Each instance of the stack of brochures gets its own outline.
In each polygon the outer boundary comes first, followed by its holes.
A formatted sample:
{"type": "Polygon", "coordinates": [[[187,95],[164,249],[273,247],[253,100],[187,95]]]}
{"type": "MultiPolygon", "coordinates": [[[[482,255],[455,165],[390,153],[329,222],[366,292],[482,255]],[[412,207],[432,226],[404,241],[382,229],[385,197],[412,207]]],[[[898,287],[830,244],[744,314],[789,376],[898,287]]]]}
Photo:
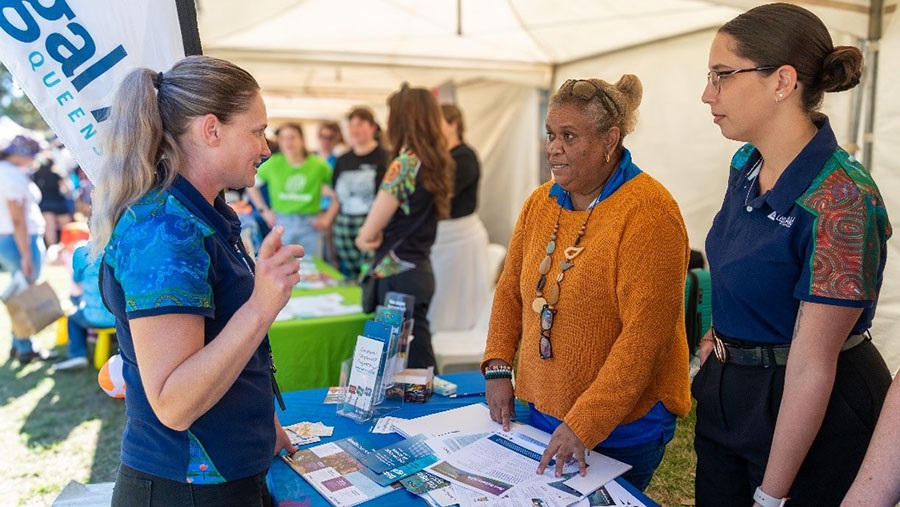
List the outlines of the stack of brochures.
{"type": "Polygon", "coordinates": [[[274,320],[281,321],[345,315],[362,313],[362,308],[360,304],[346,304],[342,295],[334,293],[292,297],[274,320]]]}
{"type": "Polygon", "coordinates": [[[337,286],[340,283],[329,274],[320,270],[314,261],[305,259],[300,262],[300,267],[299,271],[300,279],[295,286],[297,289],[317,289],[337,286]]]}
{"type": "Polygon", "coordinates": [[[643,505],[613,480],[629,469],[628,465],[594,452],[587,454],[587,474],[583,477],[577,473],[577,463],[566,463],[562,477],[556,478],[554,462],[541,476],[535,473],[551,435],[527,425],[514,423],[509,432],[501,431],[500,425],[490,420],[488,408],[481,403],[410,420],[391,418],[396,434],[363,434],[302,450],[282,459],[301,475],[334,506],[353,506],[403,487],[435,507],[509,507],[526,505],[543,507],[643,505]]]}

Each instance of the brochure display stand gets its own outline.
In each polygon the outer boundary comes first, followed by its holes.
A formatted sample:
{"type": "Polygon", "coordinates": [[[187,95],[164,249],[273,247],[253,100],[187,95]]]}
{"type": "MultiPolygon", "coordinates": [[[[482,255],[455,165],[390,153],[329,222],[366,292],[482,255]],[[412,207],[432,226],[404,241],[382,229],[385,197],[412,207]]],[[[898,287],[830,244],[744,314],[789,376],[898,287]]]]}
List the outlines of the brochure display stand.
{"type": "Polygon", "coordinates": [[[414,302],[414,297],[390,291],[386,296],[386,305],[377,307],[375,320],[366,321],[362,336],[358,336],[352,359],[341,371],[348,371],[345,377],[342,373],[340,391],[344,397],[342,402],[338,404],[337,413],[360,423],[371,420],[375,416],[384,416],[402,406],[403,398],[386,400],[385,392],[394,385],[394,375],[405,368],[412,322],[411,316],[414,302]]]}

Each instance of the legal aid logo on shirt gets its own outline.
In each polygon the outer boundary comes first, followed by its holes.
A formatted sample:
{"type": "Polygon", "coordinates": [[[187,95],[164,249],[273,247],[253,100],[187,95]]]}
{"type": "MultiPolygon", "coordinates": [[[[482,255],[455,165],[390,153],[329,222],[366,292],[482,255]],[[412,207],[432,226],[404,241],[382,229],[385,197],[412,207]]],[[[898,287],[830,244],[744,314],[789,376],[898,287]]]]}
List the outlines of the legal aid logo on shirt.
{"type": "Polygon", "coordinates": [[[766,217],[784,227],[789,228],[792,226],[796,217],[790,216],[779,215],[777,212],[773,211],[766,217]]]}

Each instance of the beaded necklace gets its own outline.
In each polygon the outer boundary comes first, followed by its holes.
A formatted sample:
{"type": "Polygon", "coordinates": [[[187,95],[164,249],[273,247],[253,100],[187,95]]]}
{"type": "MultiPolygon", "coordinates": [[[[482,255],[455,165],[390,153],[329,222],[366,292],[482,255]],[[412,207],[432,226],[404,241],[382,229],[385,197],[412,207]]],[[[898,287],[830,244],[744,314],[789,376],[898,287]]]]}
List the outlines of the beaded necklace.
{"type": "MultiPolygon", "coordinates": [[[[572,246],[565,249],[563,253],[564,260],[560,261],[560,271],[557,275],[554,283],[550,288],[546,296],[543,291],[546,286],[548,272],[552,264],[552,256],[555,252],[561,213],[564,206],[560,205],[554,227],[545,250],[546,255],[538,267],[539,278],[536,288],[536,296],[532,304],[532,309],[539,314],[541,334],[539,345],[539,352],[541,359],[548,359],[552,357],[552,345],[550,339],[550,335],[557,311],[556,305],[559,299],[562,282],[566,271],[574,266],[574,260],[586,248],[579,246],[585,233],[587,225],[596,206],[590,208],[588,215],[579,230],[572,246]]],[[[567,191],[566,198],[570,197],[567,191]]]]}

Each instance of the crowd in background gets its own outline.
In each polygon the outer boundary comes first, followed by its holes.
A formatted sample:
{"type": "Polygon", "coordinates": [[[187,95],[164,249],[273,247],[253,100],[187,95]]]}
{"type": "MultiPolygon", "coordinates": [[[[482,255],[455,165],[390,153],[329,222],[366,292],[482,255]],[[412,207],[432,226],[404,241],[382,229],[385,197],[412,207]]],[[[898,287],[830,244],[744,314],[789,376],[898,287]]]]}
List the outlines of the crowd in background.
{"type": "MultiPolygon", "coordinates": [[[[377,249],[361,249],[355,241],[382,187],[392,160],[397,157],[372,109],[363,105],[352,107],[340,121],[321,120],[311,128],[295,121],[268,126],[266,139],[272,154],[260,163],[253,187],[229,189],[224,197],[241,220],[243,244],[255,256],[264,238],[277,224],[284,227],[284,242],[303,245],[308,258],[319,259],[340,270],[348,281],[354,281],[370,267],[377,249]],[[315,133],[314,141],[307,142],[306,130],[315,133]]],[[[27,151],[25,157],[7,177],[26,183],[32,198],[27,203],[34,208],[27,229],[28,237],[36,237],[33,261],[37,267],[30,279],[36,279],[44,262],[73,267],[73,260],[81,260],[71,273],[94,273],[85,256],[73,254],[88,239],[87,224],[90,215],[92,183],[67,149],[57,140],[47,142],[20,135],[7,151],[27,151]],[[62,234],[66,227],[79,229],[77,234],[62,234]]],[[[416,252],[403,254],[402,262],[428,259],[434,241],[443,270],[433,274],[446,289],[436,299],[446,304],[451,291],[473,303],[485,303],[486,293],[472,296],[477,281],[456,275],[455,259],[461,249],[483,251],[486,258],[487,234],[476,214],[478,184],[481,172],[477,154],[464,141],[465,121],[462,111],[455,105],[445,104],[429,112],[435,116],[426,137],[439,139],[450,163],[438,170],[448,181],[443,198],[450,199],[449,216],[440,226],[450,246],[441,247],[436,228],[418,242],[404,231],[402,245],[393,245],[390,251],[410,247],[416,252]],[[456,246],[461,236],[467,243],[456,246]]],[[[433,280],[427,293],[420,294],[419,346],[429,343],[430,328],[428,318],[437,318],[439,329],[453,329],[453,325],[465,325],[478,314],[450,319],[427,311],[435,292],[433,280]]],[[[101,301],[82,301],[83,287],[96,285],[96,281],[73,278],[72,303],[77,307],[94,308],[94,327],[107,327],[111,319],[106,311],[100,318],[101,301]]],[[[24,337],[15,337],[11,355],[23,364],[33,360],[55,359],[55,352],[40,349],[24,337]]],[[[55,371],[86,367],[86,350],[77,343],[68,350],[68,359],[53,366],[55,371]]],[[[74,337],[81,337],[91,326],[78,311],[68,324],[74,337]]],[[[421,366],[434,366],[434,357],[429,344],[421,361],[412,362],[421,366]]],[[[13,258],[3,266],[5,271],[16,272],[20,262],[13,258]]],[[[423,137],[420,127],[400,143],[423,137]]],[[[408,199],[415,191],[415,183],[408,190],[401,196],[408,199]]],[[[5,206],[0,212],[4,220],[10,220],[5,206]]],[[[429,90],[430,103],[438,104],[429,90]]],[[[403,215],[409,211],[391,211],[403,215]]],[[[421,225],[414,232],[422,234],[421,225]]]]}
{"type": "MultiPolygon", "coordinates": [[[[38,280],[45,262],[51,262],[71,267],[72,255],[78,245],[78,240],[86,240],[86,235],[65,233],[86,228],[85,221],[90,212],[91,184],[68,150],[57,140],[47,142],[25,134],[19,134],[5,142],[0,150],[0,198],[3,202],[0,211],[0,268],[12,274],[21,274],[28,283],[38,280]]],[[[23,365],[35,360],[53,359],[57,354],[34,345],[30,336],[17,336],[13,330],[10,358],[17,360],[23,365]]],[[[80,287],[75,286],[71,295],[75,307],[82,305],[80,287]]]]}
{"type": "MultiPolygon", "coordinates": [[[[878,299],[891,229],[879,191],[865,168],[838,146],[826,117],[818,111],[824,94],[857,86],[863,57],[856,47],[834,46],[825,26],[812,13],[788,3],[752,8],[720,28],[710,50],[709,71],[702,97],[724,137],[747,143],[733,156],[727,194],[707,239],[714,327],[699,341],[700,371],[690,379],[684,317],[684,276],[690,256],[682,215],[671,193],[636,165],[623,140],[634,128],[643,91],[639,77],[625,74],[615,84],[599,79],[569,79],[549,98],[546,153],[554,178],[534,191],[521,210],[494,302],[482,367],[491,417],[508,430],[519,400],[527,402],[534,425],[552,434],[536,473],[575,461],[582,476],[592,448],[632,466],[624,478],[641,490],[648,485],[694,396],[697,505],[839,505],[891,505],[898,497],[896,445],[898,388],[868,334],[878,299]]],[[[249,73],[223,60],[197,56],[184,59],[166,73],[137,68],[126,78],[116,98],[91,224],[94,254],[106,255],[98,266],[76,254],[77,282],[104,273],[101,287],[116,320],[130,407],[112,505],[150,504],[149,483],[159,506],[202,485],[216,501],[246,496],[234,505],[261,505],[268,496],[264,480],[272,449],[294,451],[273,411],[271,395],[280,400],[266,332],[299,280],[300,256],[315,257],[332,264],[349,278],[373,275],[379,300],[391,290],[416,297],[410,367],[435,367],[429,311],[442,285],[432,251],[443,251],[452,277],[464,278],[465,254],[487,244],[482,225],[467,222],[477,208],[479,161],[464,140],[465,124],[458,107],[440,107],[433,92],[404,84],[389,97],[385,133],[369,108],[355,107],[346,115],[347,142],[337,121],[319,124],[317,151],[307,145],[302,124],[278,124],[274,144],[265,136],[267,115],[259,86],[249,73]],[[122,114],[134,102],[147,118],[122,114]],[[456,234],[472,237],[472,244],[447,240],[456,234]]],[[[73,220],[80,182],[38,163],[42,149],[36,141],[19,136],[0,151],[0,193],[9,205],[0,215],[3,268],[37,280],[46,248],[58,248],[59,231],[73,220]]],[[[11,353],[21,364],[51,357],[25,337],[14,335],[11,353]]],[[[79,337],[62,369],[86,365],[79,337]]]]}

